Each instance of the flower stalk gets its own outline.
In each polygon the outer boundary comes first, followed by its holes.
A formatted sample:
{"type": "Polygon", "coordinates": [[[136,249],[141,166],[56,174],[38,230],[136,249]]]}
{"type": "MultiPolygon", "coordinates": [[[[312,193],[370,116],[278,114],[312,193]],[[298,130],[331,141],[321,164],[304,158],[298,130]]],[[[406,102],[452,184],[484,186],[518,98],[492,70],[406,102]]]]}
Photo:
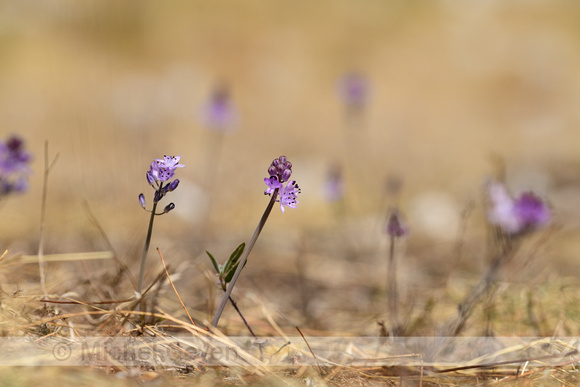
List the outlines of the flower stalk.
{"type": "Polygon", "coordinates": [[[386,226],[386,233],[389,238],[389,249],[388,258],[387,277],[388,299],[389,310],[391,321],[392,336],[396,336],[400,335],[402,330],[399,319],[398,308],[399,300],[397,280],[397,264],[395,254],[395,244],[397,239],[406,236],[408,233],[408,228],[403,223],[397,209],[393,209],[388,218],[386,226]]]}
{"type": "Polygon", "coordinates": [[[151,211],[150,217],[147,234],[141,258],[139,279],[138,282],[138,293],[140,298],[142,290],[145,269],[145,265],[148,252],[150,245],[151,238],[152,234],[154,220],[156,213],[155,213],[158,202],[154,202],[153,207],[151,211]]]}
{"type": "Polygon", "coordinates": [[[447,323],[442,330],[444,336],[457,336],[463,329],[467,320],[475,307],[492,288],[499,276],[501,270],[513,257],[518,251],[523,239],[533,232],[549,224],[551,220],[551,211],[547,204],[532,192],[525,192],[517,197],[512,196],[504,184],[496,181],[491,181],[486,188],[488,198],[487,219],[494,232],[493,240],[496,244],[490,265],[477,284],[458,306],[459,315],[447,323]]]}
{"type": "Polygon", "coordinates": [[[264,178],[264,182],[268,187],[263,194],[270,195],[270,200],[253,234],[251,239],[243,253],[233,276],[227,287],[212,321],[211,328],[216,328],[220,318],[230,297],[236,282],[239,277],[241,272],[247,261],[248,257],[254,246],[276,202],[279,202],[281,211],[284,212],[286,207],[291,208],[295,208],[298,203],[297,196],[301,191],[296,181],[290,179],[292,172],[292,163],[288,161],[285,156],[281,156],[273,160],[268,169],[269,177],[264,178]]]}
{"type": "Polygon", "coordinates": [[[247,261],[248,257],[254,246],[269,216],[278,196],[278,189],[275,190],[255,230],[249,243],[242,256],[232,279],[227,287],[212,321],[212,327],[216,328],[227,302],[230,297],[236,282],[239,277],[241,272],[247,261]]]}
{"type": "Polygon", "coordinates": [[[147,171],[146,176],[148,182],[155,190],[154,194],[152,210],[150,211],[146,209],[146,201],[143,193],[140,194],[138,199],[140,205],[145,211],[150,212],[150,216],[147,234],[141,257],[139,277],[137,291],[137,299],[141,299],[142,293],[144,276],[146,260],[151,240],[154,220],[155,216],[162,215],[167,213],[176,207],[173,203],[168,204],[161,213],[156,212],[159,201],[167,194],[175,190],[179,184],[179,179],[168,181],[174,177],[176,169],[186,165],[179,164],[181,156],[166,156],[162,159],[156,159],[151,163],[149,171],[147,171]]]}

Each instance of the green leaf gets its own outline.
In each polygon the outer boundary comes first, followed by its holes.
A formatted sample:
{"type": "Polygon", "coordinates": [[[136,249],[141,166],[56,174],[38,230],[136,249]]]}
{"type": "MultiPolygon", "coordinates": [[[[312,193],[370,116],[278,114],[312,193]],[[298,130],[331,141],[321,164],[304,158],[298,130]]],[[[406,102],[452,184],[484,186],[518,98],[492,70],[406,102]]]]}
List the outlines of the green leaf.
{"type": "Polygon", "coordinates": [[[239,260],[245,248],[245,243],[241,243],[232,253],[229,258],[225,265],[224,270],[225,276],[224,280],[226,284],[231,281],[236,270],[238,266],[239,260]]]}
{"type": "Polygon", "coordinates": [[[209,257],[212,262],[213,265],[217,273],[220,274],[220,271],[219,266],[215,258],[214,258],[210,252],[206,251],[206,253],[209,257]]]}

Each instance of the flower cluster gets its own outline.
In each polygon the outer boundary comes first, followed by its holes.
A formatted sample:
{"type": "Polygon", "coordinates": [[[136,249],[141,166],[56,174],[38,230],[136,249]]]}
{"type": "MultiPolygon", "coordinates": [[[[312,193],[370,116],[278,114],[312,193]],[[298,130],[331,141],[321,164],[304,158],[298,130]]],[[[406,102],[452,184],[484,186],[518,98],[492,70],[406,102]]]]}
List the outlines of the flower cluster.
{"type": "MultiPolygon", "coordinates": [[[[179,178],[169,182],[168,181],[174,177],[176,169],[186,166],[179,163],[181,156],[169,156],[165,155],[163,159],[155,159],[151,164],[149,169],[146,174],[147,181],[155,190],[154,199],[154,203],[159,202],[167,193],[175,190],[179,184],[179,178]]],[[[144,208],[146,207],[146,203],[144,195],[141,193],[139,196],[139,203],[144,208]]],[[[166,206],[163,213],[171,211],[175,206],[172,202],[167,206],[166,206]]]]}
{"type": "Polygon", "coordinates": [[[29,163],[31,159],[30,154],[24,151],[24,144],[23,140],[15,136],[11,136],[5,143],[0,141],[0,196],[6,195],[13,192],[24,192],[27,188],[27,177],[30,173],[29,163]]]}
{"type": "Polygon", "coordinates": [[[269,195],[278,193],[280,197],[276,200],[280,203],[281,212],[285,211],[284,207],[295,208],[298,203],[297,196],[301,191],[296,181],[290,179],[292,172],[292,163],[287,160],[286,156],[281,156],[273,161],[268,169],[269,177],[263,179],[268,188],[263,193],[269,195]],[[285,186],[283,184],[287,182],[285,186]]]}
{"type": "Polygon", "coordinates": [[[496,182],[491,182],[488,187],[488,194],[490,201],[490,206],[488,212],[488,219],[490,223],[500,227],[506,232],[510,234],[520,234],[543,226],[549,223],[551,216],[551,212],[547,205],[541,199],[531,192],[522,193],[518,198],[514,198],[508,193],[507,189],[503,184],[496,182]]]}

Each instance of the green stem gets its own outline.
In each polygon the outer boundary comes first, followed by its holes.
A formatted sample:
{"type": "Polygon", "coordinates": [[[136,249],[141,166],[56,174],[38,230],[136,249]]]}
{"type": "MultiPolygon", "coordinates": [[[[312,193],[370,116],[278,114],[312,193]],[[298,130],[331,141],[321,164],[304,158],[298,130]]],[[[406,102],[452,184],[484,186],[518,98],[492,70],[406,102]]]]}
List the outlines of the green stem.
{"type": "Polygon", "coordinates": [[[228,285],[224,295],[223,296],[212,322],[212,328],[217,327],[219,320],[228,300],[229,300],[234,286],[247,260],[247,259],[263,228],[276,201],[278,194],[278,189],[276,189],[272,195],[269,204],[264,212],[260,221],[248,245],[239,261],[237,268],[232,279],[228,285]]]}

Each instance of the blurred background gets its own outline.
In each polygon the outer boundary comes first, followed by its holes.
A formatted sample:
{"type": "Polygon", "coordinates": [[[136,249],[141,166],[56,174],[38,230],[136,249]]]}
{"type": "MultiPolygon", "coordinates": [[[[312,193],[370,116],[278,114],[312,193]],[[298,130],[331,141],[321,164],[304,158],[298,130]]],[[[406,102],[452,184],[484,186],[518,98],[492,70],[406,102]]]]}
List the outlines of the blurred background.
{"type": "MultiPolygon", "coordinates": [[[[580,271],[580,129],[580,3],[570,1],[486,2],[352,1],[41,1],[0,1],[0,134],[22,136],[34,157],[29,192],[4,201],[0,210],[0,248],[11,253],[35,254],[38,250],[45,140],[51,159],[59,155],[48,182],[45,254],[109,249],[87,213],[87,204],[121,258],[136,273],[149,218],[136,200],[141,191],[151,203],[153,191],[144,177],[153,158],[181,154],[180,186],[161,203],[175,202],[176,210],[156,219],[147,275],[151,281],[161,269],[155,247],[161,248],[169,265],[183,276],[175,281],[185,301],[203,317],[216,301],[206,249],[223,261],[238,244],[249,239],[269,199],[263,195],[269,163],[282,154],[293,163],[294,177],[302,189],[297,209],[274,210],[236,290],[250,316],[263,304],[280,314],[278,320],[295,325],[308,315],[318,328],[372,332],[383,312],[377,299],[385,290],[387,242],[383,230],[388,209],[398,205],[412,233],[400,247],[401,286],[420,307],[427,289],[447,286],[451,267],[473,280],[486,266],[482,188],[487,178],[504,176],[514,194],[531,189],[549,201],[554,213],[552,234],[535,262],[531,285],[555,275],[576,277],[580,271]],[[368,320],[338,323],[352,308],[362,312],[368,320]],[[454,253],[461,235],[465,246],[461,258],[454,253]],[[465,223],[461,214],[471,208],[465,223]]],[[[113,261],[87,262],[89,270],[83,273],[78,263],[48,265],[47,284],[57,293],[68,287],[59,272],[78,279],[114,266],[113,261]]],[[[26,280],[15,276],[13,286],[25,287],[26,280]]],[[[174,299],[167,309],[180,311],[174,299]]],[[[539,252],[532,246],[526,254],[539,252]]]]}

